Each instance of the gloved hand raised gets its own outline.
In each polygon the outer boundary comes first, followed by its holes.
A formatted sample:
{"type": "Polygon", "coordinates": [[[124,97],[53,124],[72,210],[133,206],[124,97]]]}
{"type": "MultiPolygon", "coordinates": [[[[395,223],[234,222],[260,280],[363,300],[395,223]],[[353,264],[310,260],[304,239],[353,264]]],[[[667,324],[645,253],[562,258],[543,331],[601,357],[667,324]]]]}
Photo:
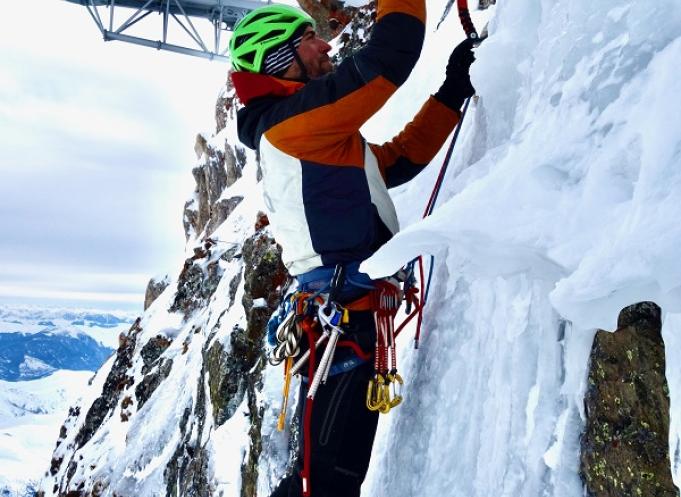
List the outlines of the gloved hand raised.
{"type": "Polygon", "coordinates": [[[446,70],[446,77],[441,87],[434,96],[441,102],[453,109],[459,110],[463,104],[466,98],[473,96],[475,92],[470,80],[469,71],[471,65],[475,59],[472,49],[474,45],[474,40],[466,39],[454,48],[449,59],[446,70]]]}

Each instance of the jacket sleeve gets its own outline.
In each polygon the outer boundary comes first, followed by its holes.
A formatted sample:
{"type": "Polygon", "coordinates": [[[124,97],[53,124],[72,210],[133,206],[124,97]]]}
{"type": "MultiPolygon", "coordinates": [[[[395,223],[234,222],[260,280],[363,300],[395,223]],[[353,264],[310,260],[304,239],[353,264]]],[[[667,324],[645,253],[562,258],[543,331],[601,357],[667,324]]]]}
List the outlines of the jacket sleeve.
{"type": "Polygon", "coordinates": [[[298,158],[327,164],[358,165],[362,163],[363,145],[358,129],[385,104],[388,99],[408,77],[417,61],[421,51],[425,32],[425,0],[379,0],[377,18],[369,42],[358,52],[344,60],[332,74],[308,82],[302,90],[278,103],[269,114],[265,134],[270,142],[282,151],[298,158]]]}
{"type": "Polygon", "coordinates": [[[381,145],[369,144],[371,150],[377,158],[379,168],[388,187],[397,186],[410,180],[425,168],[437,153],[455,126],[459,122],[460,114],[431,96],[425,103],[410,123],[392,140],[381,145]]]}

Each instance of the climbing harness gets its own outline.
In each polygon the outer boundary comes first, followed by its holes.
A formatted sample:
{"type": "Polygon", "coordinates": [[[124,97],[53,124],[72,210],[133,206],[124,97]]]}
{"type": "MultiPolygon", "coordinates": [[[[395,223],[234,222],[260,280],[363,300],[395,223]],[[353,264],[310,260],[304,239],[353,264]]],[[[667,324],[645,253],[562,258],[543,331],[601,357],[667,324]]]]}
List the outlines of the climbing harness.
{"type": "Polygon", "coordinates": [[[311,419],[315,396],[321,385],[325,384],[333,369],[334,354],[339,347],[350,348],[358,360],[342,362],[351,368],[371,359],[371,353],[365,352],[355,341],[345,338],[352,311],[373,311],[376,332],[376,341],[374,361],[375,375],[369,383],[367,391],[367,408],[382,413],[387,413],[402,402],[402,379],[397,370],[396,337],[408,321],[416,315],[419,309],[414,275],[401,272],[397,278],[375,281],[370,285],[361,279],[361,273],[355,272],[359,265],[347,265],[352,267],[351,274],[346,274],[346,266],[337,265],[329,282],[316,291],[299,290],[286,296],[268,324],[268,334],[277,341],[269,356],[270,363],[274,365],[285,363],[285,375],[282,408],[278,421],[278,430],[284,430],[291,381],[294,375],[303,373],[307,364],[306,376],[308,385],[303,412],[303,468],[301,475],[303,486],[303,495],[310,495],[310,445],[304,441],[310,440],[311,419]],[[345,305],[338,303],[338,295],[346,285],[359,287],[363,296],[345,305]],[[399,328],[395,327],[394,320],[403,299],[412,313],[399,328]],[[306,339],[307,349],[303,351],[303,335],[306,339]],[[404,281],[404,293],[400,288],[404,281]]]}
{"type": "MultiPolygon", "coordinates": [[[[421,307],[413,271],[401,271],[392,279],[374,281],[371,286],[348,275],[344,266],[338,264],[329,283],[314,293],[299,291],[285,296],[278,312],[268,324],[268,333],[275,335],[277,344],[271,352],[269,360],[273,366],[286,361],[282,408],[278,424],[279,431],[284,428],[290,383],[293,376],[301,373],[307,363],[309,385],[306,397],[312,401],[320,385],[325,383],[331,371],[336,347],[341,346],[351,348],[360,362],[371,358],[353,340],[340,340],[345,333],[343,328],[350,323],[350,310],[368,310],[373,312],[376,334],[374,357],[375,374],[367,386],[366,406],[369,410],[387,413],[402,402],[402,391],[403,380],[397,369],[396,337],[414,317],[419,316],[421,307]],[[365,290],[372,289],[361,298],[344,307],[336,302],[338,293],[345,283],[359,286],[365,290]],[[403,299],[406,303],[407,317],[399,327],[395,328],[395,319],[403,299]],[[301,355],[301,342],[304,334],[307,338],[308,348],[301,355]],[[314,355],[323,345],[324,349],[318,365],[314,355]]],[[[353,265],[353,270],[357,271],[358,265],[353,265]]]]}

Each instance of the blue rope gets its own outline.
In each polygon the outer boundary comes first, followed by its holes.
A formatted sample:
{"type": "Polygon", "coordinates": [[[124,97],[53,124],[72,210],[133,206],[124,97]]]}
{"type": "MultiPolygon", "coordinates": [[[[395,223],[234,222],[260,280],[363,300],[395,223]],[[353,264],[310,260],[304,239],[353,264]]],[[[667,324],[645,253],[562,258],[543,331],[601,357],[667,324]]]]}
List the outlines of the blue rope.
{"type": "Polygon", "coordinates": [[[435,262],[435,257],[431,255],[431,258],[429,271],[424,297],[424,306],[426,302],[427,302],[433,273],[435,262]]]}

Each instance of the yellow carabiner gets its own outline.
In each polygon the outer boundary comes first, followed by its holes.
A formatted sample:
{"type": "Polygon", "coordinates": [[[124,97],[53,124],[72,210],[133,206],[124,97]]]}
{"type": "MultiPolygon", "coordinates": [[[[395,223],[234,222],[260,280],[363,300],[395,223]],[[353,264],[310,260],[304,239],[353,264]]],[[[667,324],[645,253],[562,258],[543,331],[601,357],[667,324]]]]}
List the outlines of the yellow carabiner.
{"type": "Polygon", "coordinates": [[[390,383],[389,385],[390,380],[388,378],[388,382],[383,385],[382,388],[381,405],[380,412],[383,414],[387,414],[392,409],[390,398],[390,383]]]}
{"type": "Polygon", "coordinates": [[[371,411],[376,411],[381,406],[377,404],[377,400],[375,397],[375,393],[377,389],[376,381],[372,378],[369,382],[367,391],[366,402],[366,407],[371,411]]]}
{"type": "Polygon", "coordinates": [[[384,388],[385,380],[382,375],[377,374],[376,377],[370,380],[368,385],[366,402],[367,408],[371,411],[380,411],[384,404],[384,388]]]}

